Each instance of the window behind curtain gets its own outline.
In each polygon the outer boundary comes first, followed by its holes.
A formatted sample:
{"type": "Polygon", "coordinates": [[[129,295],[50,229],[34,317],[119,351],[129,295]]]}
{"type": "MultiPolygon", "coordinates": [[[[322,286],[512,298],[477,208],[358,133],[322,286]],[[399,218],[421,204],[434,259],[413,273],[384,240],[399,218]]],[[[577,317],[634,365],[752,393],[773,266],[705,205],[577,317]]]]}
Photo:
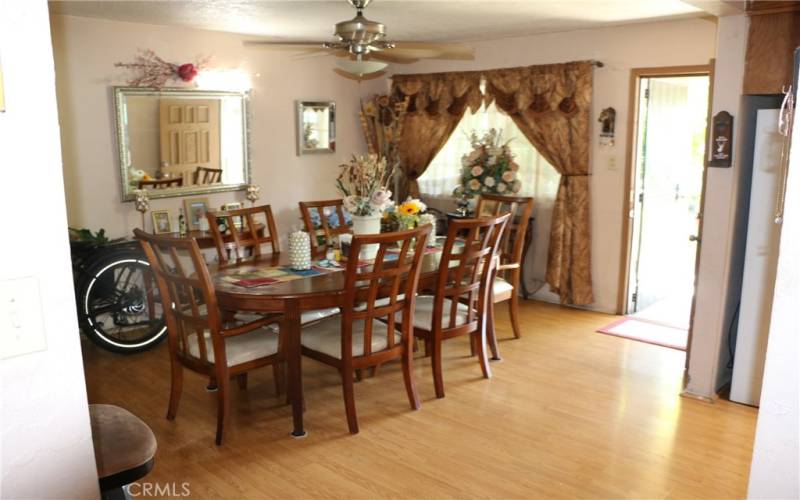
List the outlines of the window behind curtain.
{"type": "Polygon", "coordinates": [[[533,196],[535,223],[529,230],[533,231],[533,243],[529,249],[526,261],[526,274],[523,278],[528,286],[528,290],[532,292],[539,288],[544,283],[552,208],[560,180],[560,175],[538,152],[517,127],[509,116],[500,110],[493,103],[487,107],[483,106],[474,114],[467,112],[445,145],[418,180],[420,191],[424,198],[437,197],[452,198],[452,191],[459,184],[461,169],[461,157],[471,151],[469,135],[474,131],[480,136],[493,128],[502,133],[502,141],[507,143],[520,167],[519,176],[522,186],[519,196],[533,196]]]}

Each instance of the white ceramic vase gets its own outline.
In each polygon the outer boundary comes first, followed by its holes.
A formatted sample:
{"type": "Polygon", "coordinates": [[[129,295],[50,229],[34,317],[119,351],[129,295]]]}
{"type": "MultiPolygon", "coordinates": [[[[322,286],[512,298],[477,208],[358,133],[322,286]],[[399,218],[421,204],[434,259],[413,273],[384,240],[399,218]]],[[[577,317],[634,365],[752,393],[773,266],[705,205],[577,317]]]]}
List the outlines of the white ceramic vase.
{"type": "MultiPolygon", "coordinates": [[[[381,229],[381,213],[369,215],[364,216],[352,215],[353,227],[353,234],[358,235],[379,234],[381,229]]],[[[359,258],[366,260],[374,259],[377,254],[379,246],[378,244],[370,244],[362,246],[359,258]]]]}

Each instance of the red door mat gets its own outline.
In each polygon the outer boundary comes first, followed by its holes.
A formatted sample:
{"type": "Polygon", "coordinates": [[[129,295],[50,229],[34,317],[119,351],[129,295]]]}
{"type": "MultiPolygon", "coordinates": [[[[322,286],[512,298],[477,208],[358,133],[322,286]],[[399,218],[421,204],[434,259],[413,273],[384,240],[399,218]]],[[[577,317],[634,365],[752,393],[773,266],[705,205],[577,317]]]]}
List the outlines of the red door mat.
{"type": "Polygon", "coordinates": [[[605,326],[596,331],[605,334],[661,346],[683,351],[686,351],[688,335],[688,330],[632,317],[624,317],[605,326]]]}

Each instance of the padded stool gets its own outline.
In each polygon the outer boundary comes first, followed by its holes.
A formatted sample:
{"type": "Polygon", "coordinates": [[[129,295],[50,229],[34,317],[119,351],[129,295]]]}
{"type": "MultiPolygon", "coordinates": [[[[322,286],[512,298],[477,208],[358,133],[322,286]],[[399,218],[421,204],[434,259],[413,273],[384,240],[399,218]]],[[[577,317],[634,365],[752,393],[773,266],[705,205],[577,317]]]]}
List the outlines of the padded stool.
{"type": "Polygon", "coordinates": [[[127,498],[124,486],[144,477],[153,467],[157,443],[154,434],[147,424],[128,411],[115,405],[93,404],[89,407],[94,449],[101,493],[104,500],[114,500],[127,498]]]}

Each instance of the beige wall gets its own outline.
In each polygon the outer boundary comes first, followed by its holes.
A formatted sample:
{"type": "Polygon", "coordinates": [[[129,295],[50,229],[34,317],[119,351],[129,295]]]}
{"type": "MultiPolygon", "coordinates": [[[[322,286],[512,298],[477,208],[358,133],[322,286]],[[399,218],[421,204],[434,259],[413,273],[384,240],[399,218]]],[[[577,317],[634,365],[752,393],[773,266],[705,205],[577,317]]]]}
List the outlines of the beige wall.
{"type": "Polygon", "coordinates": [[[23,333],[35,330],[38,319],[47,346],[42,350],[5,359],[6,338],[13,335],[8,314],[0,316],[0,417],[0,497],[11,499],[76,498],[91,499],[99,496],[80,346],[68,242],[53,66],[46,0],[27,0],[14,2],[0,1],[0,45],[7,111],[0,114],[0,161],[4,177],[0,185],[0,201],[7,212],[0,254],[0,283],[24,278],[38,282],[38,292],[24,296],[15,280],[14,300],[29,301],[43,312],[40,318],[20,313],[23,333]]]}
{"type": "MultiPolygon", "coordinates": [[[[141,223],[132,203],[121,203],[119,172],[116,151],[111,85],[125,85],[126,73],[112,65],[117,61],[132,61],[138,48],[149,48],[168,61],[189,62],[200,56],[212,56],[214,67],[241,69],[252,78],[251,129],[253,182],[261,186],[261,202],[271,204],[277,215],[278,229],[284,236],[299,219],[296,201],[335,198],[334,179],[338,171],[336,167],[353,153],[365,150],[356,115],[360,93],[369,93],[371,83],[360,84],[335,75],[332,58],[323,57],[293,61],[287,53],[242,46],[244,37],[225,33],[54,15],[51,22],[56,63],[56,78],[62,134],[67,205],[70,225],[98,229],[103,226],[111,236],[127,236],[141,223]],[[337,153],[329,155],[296,156],[294,102],[300,100],[335,100],[337,105],[337,153]]],[[[211,206],[233,201],[244,201],[244,192],[209,195],[211,206]]],[[[152,209],[170,209],[175,217],[181,198],[151,200],[152,209]]]]}
{"type": "MultiPolygon", "coordinates": [[[[694,19],[677,21],[641,24],[513,38],[476,43],[476,59],[472,61],[425,61],[406,66],[394,65],[394,73],[411,73],[485,69],[592,59],[600,60],[606,65],[594,72],[592,152],[592,200],[593,270],[595,302],[590,308],[615,313],[617,300],[623,208],[624,174],[628,108],[629,77],[631,68],[707,64],[715,52],[715,24],[707,20],[694,19]],[[614,107],[617,112],[616,143],[614,147],[600,147],[598,142],[599,126],[596,118],[605,107],[614,107]]],[[[539,293],[540,298],[555,300],[555,295],[539,293]]]]}

